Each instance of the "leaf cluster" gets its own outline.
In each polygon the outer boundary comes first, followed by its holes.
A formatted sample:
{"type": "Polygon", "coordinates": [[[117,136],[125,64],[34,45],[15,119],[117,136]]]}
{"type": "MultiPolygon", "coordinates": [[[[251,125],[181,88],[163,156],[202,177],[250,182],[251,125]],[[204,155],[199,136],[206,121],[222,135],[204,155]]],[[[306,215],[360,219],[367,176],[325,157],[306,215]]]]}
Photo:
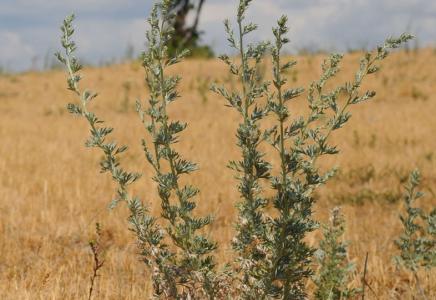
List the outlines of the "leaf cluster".
{"type": "Polygon", "coordinates": [[[436,208],[427,215],[421,208],[413,206],[416,200],[417,200],[425,195],[421,191],[415,192],[420,182],[420,174],[418,170],[414,170],[410,175],[409,182],[409,186],[404,186],[407,192],[404,196],[406,207],[406,214],[398,214],[403,226],[403,233],[400,238],[395,240],[395,243],[401,251],[400,255],[393,258],[394,262],[400,265],[406,269],[416,274],[421,266],[428,269],[435,268],[436,264],[436,208]]]}
{"type": "Polygon", "coordinates": [[[317,287],[314,293],[315,299],[328,300],[351,299],[362,290],[356,288],[348,288],[349,275],[355,268],[355,263],[346,263],[347,253],[347,249],[351,242],[349,241],[343,242],[339,240],[346,229],[344,225],[345,221],[344,215],[340,213],[340,207],[336,207],[332,209],[332,214],[330,218],[330,224],[323,224],[323,231],[324,239],[319,241],[320,248],[316,251],[314,255],[320,268],[318,273],[313,279],[317,287]]]}

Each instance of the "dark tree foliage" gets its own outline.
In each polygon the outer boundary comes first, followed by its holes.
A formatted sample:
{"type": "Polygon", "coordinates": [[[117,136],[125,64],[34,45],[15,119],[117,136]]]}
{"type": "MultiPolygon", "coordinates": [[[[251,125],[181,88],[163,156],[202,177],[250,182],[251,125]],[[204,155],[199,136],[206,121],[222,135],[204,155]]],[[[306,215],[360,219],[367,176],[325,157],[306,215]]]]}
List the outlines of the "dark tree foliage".
{"type": "Polygon", "coordinates": [[[201,32],[197,30],[200,14],[205,0],[175,0],[174,2],[173,11],[177,13],[176,17],[171,21],[173,23],[169,25],[175,28],[175,33],[173,37],[169,42],[168,45],[170,53],[180,52],[184,49],[188,49],[196,56],[203,56],[210,57],[214,54],[208,46],[199,46],[198,43],[200,39],[201,32]],[[187,17],[190,12],[195,13],[194,21],[193,24],[187,24],[187,17]]]}

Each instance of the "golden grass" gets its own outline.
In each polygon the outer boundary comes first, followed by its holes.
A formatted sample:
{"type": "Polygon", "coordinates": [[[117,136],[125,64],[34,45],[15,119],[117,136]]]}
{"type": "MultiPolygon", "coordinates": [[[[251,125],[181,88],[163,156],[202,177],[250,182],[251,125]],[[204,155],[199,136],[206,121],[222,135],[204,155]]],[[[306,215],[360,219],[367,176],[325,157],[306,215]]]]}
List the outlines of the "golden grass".
{"type": "MultiPolygon", "coordinates": [[[[122,205],[110,213],[104,208],[111,200],[115,185],[108,174],[100,175],[98,162],[102,154],[96,149],[85,149],[83,143],[90,131],[85,120],[66,113],[66,103],[75,101],[74,94],[66,90],[65,71],[2,76],[0,83],[0,299],[83,299],[87,297],[93,260],[87,242],[95,236],[93,223],[100,222],[102,230],[102,256],[106,261],[97,281],[95,299],[144,299],[151,293],[148,270],[139,260],[133,236],[127,229],[128,210],[122,205]]],[[[332,143],[337,144],[343,153],[319,161],[326,167],[340,164],[341,172],[328,185],[319,190],[315,218],[324,221],[328,218],[328,208],[340,202],[347,217],[346,239],[353,239],[348,258],[358,265],[351,284],[360,286],[365,256],[369,252],[367,280],[380,299],[415,299],[417,290],[412,276],[396,268],[390,258],[398,253],[393,241],[402,229],[396,212],[403,210],[402,186],[409,172],[418,167],[423,175],[422,188],[428,195],[419,202],[427,209],[436,206],[436,116],[436,72],[436,53],[430,48],[415,53],[395,52],[385,61],[381,72],[367,79],[364,88],[378,91],[377,98],[350,108],[354,116],[344,129],[335,132],[332,143]]],[[[182,74],[181,97],[169,111],[172,118],[190,122],[188,129],[181,137],[180,150],[186,157],[199,163],[199,170],[186,179],[203,190],[198,200],[198,214],[215,213],[217,217],[210,234],[222,245],[216,254],[219,261],[231,261],[228,243],[233,234],[231,224],[236,215],[233,203],[238,200],[233,173],[225,167],[229,160],[236,160],[240,157],[234,135],[240,116],[225,106],[224,100],[208,91],[208,101],[203,102],[197,89],[200,81],[210,76],[221,85],[228,77],[224,64],[217,60],[188,60],[170,69],[173,74],[182,74]]],[[[147,99],[147,90],[143,80],[144,74],[138,62],[101,68],[86,68],[82,88],[96,89],[100,94],[90,108],[117,130],[110,137],[132,147],[121,160],[127,170],[144,172],[144,177],[130,189],[146,202],[157,202],[155,183],[148,178],[152,173],[140,149],[140,138],[147,135],[133,107],[134,98],[139,97],[144,105],[147,99]],[[129,110],[123,113],[125,93],[123,86],[128,79],[131,83],[129,110]]],[[[290,86],[306,86],[320,75],[320,64],[324,55],[298,57],[297,73],[289,73],[290,86]]],[[[349,80],[357,67],[361,53],[346,55],[338,82],[349,80]]],[[[435,274],[421,276],[430,300],[436,298],[434,286],[435,274]]],[[[293,101],[291,111],[296,115],[308,110],[305,99],[301,97],[293,101]]],[[[320,236],[319,231],[307,238],[313,245],[320,236]]],[[[377,299],[368,288],[366,299],[377,299]]],[[[160,208],[155,203],[153,210],[157,214],[160,208]]],[[[228,81],[227,86],[237,83],[228,81]]]]}

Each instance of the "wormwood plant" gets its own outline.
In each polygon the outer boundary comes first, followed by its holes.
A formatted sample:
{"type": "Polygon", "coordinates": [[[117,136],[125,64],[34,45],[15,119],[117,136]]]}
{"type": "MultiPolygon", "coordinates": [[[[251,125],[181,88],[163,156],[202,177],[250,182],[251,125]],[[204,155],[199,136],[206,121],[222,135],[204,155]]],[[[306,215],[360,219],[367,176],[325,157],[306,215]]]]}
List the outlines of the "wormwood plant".
{"type": "Polygon", "coordinates": [[[187,124],[171,119],[166,109],[180,96],[176,89],[181,80],[181,76],[167,76],[165,71],[188,55],[188,50],[169,57],[167,45],[175,31],[168,25],[175,15],[171,11],[173,1],[165,0],[155,5],[148,20],[150,28],[146,35],[150,47],[141,55],[150,97],[146,109],[137,101],[137,109],[146,130],[152,138],[152,145],[141,140],[145,156],[155,173],[152,179],[158,183],[157,191],[162,209],[161,220],[149,214],[149,206],[144,204],[139,197],[130,195],[127,188],[141,177],[140,173],[127,172],[119,165],[118,156],[129,148],[117,145],[116,141],[107,141],[114,128],[102,126],[103,121],[88,109],[88,105],[98,94],[87,89],[82,92],[79,88],[81,66],[73,54],[77,47],[72,40],[74,14],[66,18],[61,28],[63,35],[61,41],[65,54],[56,53],[57,58],[68,68],[67,85],[77,95],[78,103],[67,105],[70,112],[86,119],[91,128],[91,135],[85,146],[100,148],[105,155],[100,164],[102,172],[110,172],[113,180],[117,182],[116,197],[108,208],[114,209],[120,201],[125,202],[130,212],[128,220],[144,261],[151,270],[155,298],[163,299],[302,299],[306,296],[305,279],[314,274],[310,266],[315,249],[304,241],[305,236],[320,226],[312,217],[312,208],[317,200],[312,193],[334,175],[336,169],[321,172],[317,159],[323,155],[340,153],[335,146],[329,146],[328,140],[333,131],[343,127],[351,116],[347,107],[375,97],[375,92],[360,93],[359,88],[364,77],[378,71],[380,66],[374,63],[387,57],[389,48],[395,48],[410,39],[410,35],[403,35],[399,38],[389,38],[383,46],[379,46],[375,55],[369,52],[362,58],[354,80],[328,91],[324,88],[328,80],[339,72],[342,54],[334,53],[322,65],[322,77],[310,84],[308,96],[309,111],[306,116],[292,116],[287,104],[303,92],[303,87],[286,89],[287,79],[282,73],[295,65],[295,61],[282,63],[281,48],[290,41],[284,36],[288,32],[287,19],[284,15],[273,30],[275,43],[262,42],[257,45],[245,44],[245,36],[256,29],[258,25],[242,23],[251,0],[240,0],[237,11],[237,40],[227,19],[224,26],[229,35],[230,45],[239,51],[241,63],[237,64],[224,54],[219,57],[229,66],[230,72],[241,80],[242,91],[227,92],[224,87],[211,86],[212,90],[222,95],[242,117],[237,132],[242,155],[241,161],[228,163],[240,182],[237,187],[242,200],[235,204],[240,214],[236,225],[237,235],[231,240],[231,246],[238,256],[233,266],[218,272],[211,254],[218,245],[207,236],[198,232],[213,221],[213,216],[198,218],[191,215],[197,204],[192,200],[201,190],[190,185],[180,185],[180,177],[196,170],[196,164],[185,159],[174,149],[174,144],[180,141],[177,135],[187,128],[187,124]],[[265,53],[270,53],[273,62],[272,81],[263,81],[258,68],[265,53]],[[270,144],[280,158],[280,164],[274,169],[260,149],[263,142],[270,144]],[[261,129],[261,121],[269,115],[276,117],[276,124],[271,128],[261,129]],[[267,184],[276,194],[269,199],[261,195],[267,184]],[[276,211],[276,217],[270,216],[265,209],[271,202],[276,211]],[[320,115],[326,115],[325,121],[320,120],[320,115]]]}
{"type": "Polygon", "coordinates": [[[76,49],[76,44],[69,39],[74,32],[72,24],[74,13],[65,19],[61,29],[63,33],[61,42],[66,54],[57,51],[56,56],[68,68],[69,74],[67,78],[68,89],[72,90],[78,97],[78,104],[68,104],[71,113],[84,117],[91,126],[91,137],[84,143],[88,147],[96,147],[101,149],[105,156],[100,164],[102,173],[109,171],[119,186],[116,190],[117,196],[109,206],[111,210],[121,201],[125,202],[131,213],[128,222],[133,226],[129,229],[134,232],[137,238],[137,243],[144,261],[152,269],[153,275],[154,293],[155,297],[174,299],[198,299],[207,298],[212,299],[220,293],[215,291],[218,286],[214,270],[215,265],[209,253],[218,246],[206,236],[196,232],[212,221],[212,217],[199,218],[193,217],[191,213],[196,207],[195,201],[188,201],[201,191],[193,186],[180,186],[179,181],[180,176],[196,170],[196,164],[186,160],[173,148],[173,144],[179,141],[177,134],[184,130],[188,125],[177,121],[171,121],[167,113],[167,107],[180,96],[175,89],[182,77],[165,76],[165,69],[177,63],[187,55],[187,50],[168,59],[166,44],[175,30],[166,26],[176,13],[167,14],[173,2],[168,0],[160,4],[161,19],[158,13],[159,5],[155,5],[148,20],[151,28],[146,35],[149,45],[148,51],[142,54],[143,66],[146,72],[146,81],[151,91],[148,110],[141,110],[141,105],[137,102],[137,108],[146,129],[153,137],[153,145],[150,149],[143,138],[142,145],[147,159],[156,172],[153,178],[158,184],[158,193],[163,211],[161,217],[169,222],[164,229],[156,222],[157,218],[148,214],[148,206],[143,204],[138,196],[131,197],[127,190],[127,186],[138,180],[142,174],[123,171],[116,159],[119,154],[127,150],[128,146],[118,146],[116,141],[106,142],[107,136],[113,131],[113,127],[99,127],[102,122],[94,113],[88,111],[88,103],[99,94],[86,90],[82,94],[78,85],[82,77],[78,72],[82,67],[72,55],[76,49]],[[164,236],[168,236],[179,251],[173,251],[163,242],[164,236]]]}
{"type": "Polygon", "coordinates": [[[347,248],[351,243],[350,241],[343,242],[339,241],[346,229],[344,225],[345,221],[345,216],[340,211],[340,207],[335,207],[331,210],[332,214],[329,220],[331,224],[323,224],[323,231],[324,239],[319,242],[320,248],[315,253],[316,260],[320,267],[319,273],[313,279],[318,288],[314,291],[315,299],[326,300],[343,300],[352,299],[360,290],[356,288],[348,288],[347,286],[349,273],[355,269],[355,263],[345,263],[347,248]]]}
{"type": "Polygon", "coordinates": [[[224,54],[219,57],[228,65],[230,73],[239,77],[242,84],[242,92],[233,91],[229,93],[225,88],[212,85],[211,89],[221,95],[229,102],[229,106],[237,110],[242,119],[237,131],[238,143],[242,153],[242,160],[238,162],[230,162],[229,167],[236,171],[236,177],[241,183],[237,186],[243,200],[236,204],[239,214],[239,221],[236,225],[239,234],[232,240],[232,248],[238,253],[239,277],[242,284],[241,291],[244,299],[300,299],[306,295],[303,279],[314,274],[309,265],[315,249],[304,242],[304,237],[319,226],[312,218],[312,208],[317,200],[312,193],[334,175],[336,168],[322,173],[317,161],[320,156],[339,153],[337,147],[328,145],[328,140],[333,131],[343,127],[350,117],[349,106],[365,101],[375,96],[375,92],[360,93],[359,89],[364,78],[368,75],[378,72],[381,66],[374,63],[389,56],[388,48],[396,48],[413,37],[409,35],[403,35],[398,38],[388,38],[384,45],[378,47],[375,55],[370,51],[362,58],[354,80],[343,84],[329,91],[325,91],[326,82],[340,71],[339,64],[343,57],[341,53],[333,53],[322,63],[322,77],[317,81],[312,81],[307,98],[309,106],[308,116],[291,116],[287,103],[301,94],[304,89],[300,87],[293,89],[286,89],[287,77],[282,75],[285,70],[294,66],[296,61],[287,62],[282,64],[280,52],[284,44],[290,41],[284,36],[289,30],[286,25],[287,17],[283,16],[278,22],[278,27],[274,28],[275,43],[262,42],[257,45],[244,44],[244,37],[258,27],[253,24],[243,25],[244,15],[252,0],[241,0],[237,10],[238,36],[236,40],[228,19],[224,22],[230,46],[239,51],[241,63],[237,64],[224,54]],[[268,142],[277,152],[281,162],[278,168],[278,176],[270,176],[271,164],[263,159],[266,154],[259,150],[259,145],[264,141],[268,142]],[[266,50],[271,52],[273,67],[272,73],[273,77],[272,84],[256,75],[256,71],[266,50]],[[270,200],[262,197],[262,180],[267,180],[276,194],[271,200],[279,216],[273,218],[264,211],[270,200]],[[262,131],[260,123],[269,113],[276,117],[277,123],[273,128],[262,131]],[[266,97],[266,103],[263,107],[260,101],[262,97],[266,97]],[[326,115],[325,121],[320,120],[320,115],[326,115]],[[346,95],[341,102],[342,94],[346,95]]]}
{"type": "Polygon", "coordinates": [[[414,276],[423,299],[427,299],[418,276],[419,267],[425,267],[428,271],[432,268],[436,268],[436,208],[429,214],[427,214],[417,207],[413,206],[414,202],[418,199],[425,195],[421,191],[415,192],[415,190],[418,186],[420,181],[420,172],[416,170],[410,174],[409,182],[409,186],[404,186],[408,193],[404,195],[407,216],[399,213],[399,217],[404,226],[403,233],[395,242],[398,247],[401,251],[400,255],[393,257],[394,262],[400,265],[406,270],[412,272],[414,276]],[[423,222],[424,226],[419,225],[419,219],[423,222]]]}

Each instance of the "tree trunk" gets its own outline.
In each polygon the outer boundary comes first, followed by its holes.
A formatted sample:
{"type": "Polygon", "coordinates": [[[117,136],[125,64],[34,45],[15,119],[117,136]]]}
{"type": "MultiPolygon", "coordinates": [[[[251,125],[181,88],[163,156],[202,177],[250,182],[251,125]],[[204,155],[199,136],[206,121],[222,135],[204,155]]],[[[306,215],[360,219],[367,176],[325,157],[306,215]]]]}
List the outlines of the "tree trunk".
{"type": "Polygon", "coordinates": [[[204,4],[205,0],[198,0],[197,6],[195,7],[192,0],[175,0],[174,7],[173,11],[178,12],[174,20],[172,25],[175,29],[175,32],[172,46],[173,50],[179,50],[185,48],[195,47],[200,33],[196,30],[199,22],[199,18],[203,4],[204,4]],[[196,14],[194,19],[194,23],[190,26],[186,25],[187,17],[189,12],[195,9],[196,14]]]}

